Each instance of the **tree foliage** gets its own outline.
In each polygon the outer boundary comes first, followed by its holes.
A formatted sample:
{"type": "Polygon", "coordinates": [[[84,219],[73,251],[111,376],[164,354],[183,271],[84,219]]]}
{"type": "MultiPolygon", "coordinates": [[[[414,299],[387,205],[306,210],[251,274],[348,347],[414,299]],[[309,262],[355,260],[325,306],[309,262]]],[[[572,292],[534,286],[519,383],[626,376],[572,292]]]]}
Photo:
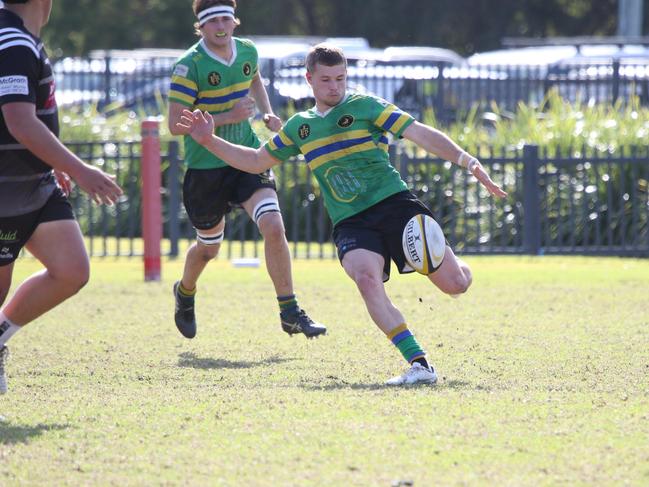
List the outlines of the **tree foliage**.
{"type": "MultiPolygon", "coordinates": [[[[366,37],[372,45],[379,47],[390,45],[426,45],[450,48],[464,54],[498,48],[502,38],[508,36],[543,37],[547,36],[614,35],[616,31],[618,0],[401,0],[397,1],[374,0],[240,0],[237,12],[243,23],[238,30],[239,35],[302,35],[366,37]]],[[[55,0],[51,21],[43,35],[56,55],[84,54],[93,49],[153,47],[185,48],[194,41],[193,24],[195,20],[191,8],[191,0],[137,0],[113,0],[102,2],[91,0],[55,0]]],[[[649,22],[649,9],[645,9],[645,32],[649,22]]]]}

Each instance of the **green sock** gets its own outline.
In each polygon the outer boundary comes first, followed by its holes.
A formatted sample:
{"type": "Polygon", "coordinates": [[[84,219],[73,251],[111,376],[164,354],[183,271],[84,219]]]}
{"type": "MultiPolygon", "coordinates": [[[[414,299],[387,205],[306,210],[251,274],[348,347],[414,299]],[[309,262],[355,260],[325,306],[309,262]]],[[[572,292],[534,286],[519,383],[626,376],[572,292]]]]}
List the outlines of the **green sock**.
{"type": "Polygon", "coordinates": [[[197,289],[195,286],[193,290],[188,290],[183,286],[182,281],[181,281],[178,287],[178,291],[182,296],[189,297],[193,297],[196,293],[197,289]]]}
{"type": "Polygon", "coordinates": [[[298,312],[298,305],[296,297],[294,294],[286,296],[278,296],[277,298],[279,305],[281,315],[282,314],[290,314],[298,312]]]}
{"type": "Polygon", "coordinates": [[[426,353],[419,344],[414,336],[410,331],[405,323],[403,323],[391,331],[387,336],[398,349],[406,361],[412,363],[416,361],[421,363],[423,358],[425,363],[424,366],[428,367],[428,363],[425,359],[426,353]]]}

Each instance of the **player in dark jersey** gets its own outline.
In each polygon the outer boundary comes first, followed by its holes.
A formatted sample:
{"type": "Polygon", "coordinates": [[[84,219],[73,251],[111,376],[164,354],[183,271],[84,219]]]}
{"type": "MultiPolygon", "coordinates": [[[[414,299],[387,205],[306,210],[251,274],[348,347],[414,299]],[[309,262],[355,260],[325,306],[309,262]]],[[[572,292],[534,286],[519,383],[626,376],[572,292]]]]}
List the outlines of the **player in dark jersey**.
{"type": "Polygon", "coordinates": [[[173,71],[169,96],[169,128],[173,135],[184,135],[185,159],[188,167],[183,184],[183,201],[189,218],[196,231],[197,239],[187,252],[182,279],[174,285],[176,326],[184,337],[194,338],[197,328],[194,303],[198,279],[210,260],[217,256],[224,236],[225,214],[235,207],[242,207],[256,224],[264,239],[265,263],[275,289],[280,310],[281,328],[290,335],[302,333],[310,339],[326,333],[326,327],[313,321],[298,304],[293,287],[290,254],[277,196],[275,182],[272,170],[251,174],[235,169],[198,144],[177,125],[184,109],[198,109],[207,111],[215,122],[216,134],[234,143],[257,148],[260,143],[248,120],[255,114],[255,102],[264,115],[264,121],[269,129],[276,131],[281,127],[281,120],[274,115],[258,69],[258,53],[252,41],[233,37],[234,28],[240,23],[235,16],[236,0],[194,0],[193,7],[197,20],[196,29],[201,39],[179,59],[173,71]]]}
{"type": "MultiPolygon", "coordinates": [[[[401,242],[403,228],[410,218],[419,214],[430,214],[429,210],[412,194],[391,165],[385,147],[387,133],[410,140],[423,148],[465,168],[494,196],[503,197],[507,194],[493,182],[478,160],[462,150],[443,133],[419,122],[390,103],[373,97],[346,94],[347,61],[341,50],[322,43],[313,48],[307,57],[307,81],[312,87],[316,103],[314,109],[294,115],[273,139],[260,149],[243,148],[232,144],[212,134],[211,121],[199,111],[185,112],[182,123],[195,140],[233,166],[249,172],[260,172],[294,155],[302,154],[320,185],[327,209],[334,222],[334,237],[342,265],[347,273],[355,282],[373,320],[392,342],[411,365],[407,372],[388,381],[389,386],[437,382],[437,376],[427,359],[424,351],[408,328],[403,316],[387,296],[383,282],[389,275],[390,259],[399,265],[399,272],[407,272],[401,242]]],[[[447,245],[442,263],[428,278],[443,292],[453,295],[465,293],[472,281],[471,270],[447,245]]]]}
{"type": "Polygon", "coordinates": [[[7,341],[24,326],[78,292],[89,279],[89,263],[80,229],[74,217],[67,195],[71,187],[70,177],[98,203],[113,204],[122,192],[112,177],[81,161],[58,140],[58,116],[51,65],[39,36],[41,29],[48,21],[52,4],[52,0],[5,0],[0,13],[0,306],[4,302],[11,284],[14,263],[21,249],[25,246],[46,268],[24,281],[5,305],[0,308],[0,394],[7,391],[5,365],[8,354],[7,341]]]}

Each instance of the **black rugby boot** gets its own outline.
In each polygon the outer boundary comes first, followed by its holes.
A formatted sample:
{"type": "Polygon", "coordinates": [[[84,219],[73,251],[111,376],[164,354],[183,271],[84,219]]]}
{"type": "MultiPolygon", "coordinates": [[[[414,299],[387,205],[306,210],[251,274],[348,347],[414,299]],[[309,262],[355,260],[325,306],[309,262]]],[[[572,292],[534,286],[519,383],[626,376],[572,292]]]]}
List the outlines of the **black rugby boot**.
{"type": "Polygon", "coordinates": [[[194,296],[182,296],[178,290],[181,281],[179,281],[174,284],[173,288],[175,300],[175,314],[174,312],[175,323],[178,329],[183,336],[190,339],[196,336],[197,328],[194,307],[194,296]]]}
{"type": "Polygon", "coordinates": [[[310,339],[326,334],[327,330],[325,326],[319,323],[314,322],[306,313],[304,310],[300,309],[296,312],[290,313],[280,313],[281,323],[282,329],[290,336],[301,333],[310,339]]]}

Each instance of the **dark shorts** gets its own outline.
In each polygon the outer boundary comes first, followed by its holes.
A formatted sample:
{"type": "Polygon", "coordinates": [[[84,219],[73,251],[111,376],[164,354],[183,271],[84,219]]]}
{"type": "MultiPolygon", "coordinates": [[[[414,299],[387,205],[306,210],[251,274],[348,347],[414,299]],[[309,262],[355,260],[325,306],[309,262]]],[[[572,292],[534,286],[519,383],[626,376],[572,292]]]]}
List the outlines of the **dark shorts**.
{"type": "Polygon", "coordinates": [[[189,218],[192,224],[196,229],[205,230],[215,227],[227,213],[247,200],[258,190],[264,188],[270,188],[276,191],[276,186],[273,173],[269,170],[259,175],[247,173],[228,166],[223,168],[211,169],[188,169],[185,175],[183,186],[183,202],[189,218]]]}
{"type": "Polygon", "coordinates": [[[383,271],[383,280],[387,281],[390,276],[391,260],[394,261],[400,273],[409,273],[414,271],[407,263],[403,252],[402,241],[403,230],[409,219],[418,214],[425,214],[434,217],[431,211],[409,191],[404,191],[391,196],[367,209],[340,222],[334,228],[333,237],[341,263],[345,254],[351,250],[360,249],[369,250],[383,256],[385,263],[383,271]]]}
{"type": "Polygon", "coordinates": [[[67,198],[59,188],[57,187],[52,194],[43,207],[38,210],[22,215],[11,217],[0,217],[0,266],[5,266],[10,264],[16,260],[21,250],[29,240],[39,224],[52,221],[69,220],[75,219],[72,207],[67,198]]]}

